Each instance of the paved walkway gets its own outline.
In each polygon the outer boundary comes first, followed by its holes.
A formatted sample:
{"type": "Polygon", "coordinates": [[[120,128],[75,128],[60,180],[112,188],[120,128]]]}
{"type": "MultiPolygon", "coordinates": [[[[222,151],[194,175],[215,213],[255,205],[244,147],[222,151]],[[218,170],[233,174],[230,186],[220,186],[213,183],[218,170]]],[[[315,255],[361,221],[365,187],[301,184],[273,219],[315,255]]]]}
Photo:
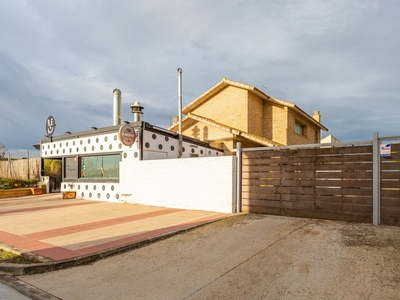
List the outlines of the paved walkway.
{"type": "Polygon", "coordinates": [[[0,199],[0,247],[13,249],[23,253],[31,253],[42,258],[42,261],[61,261],[80,257],[145,241],[226,217],[228,215],[219,213],[146,206],[120,203],[114,203],[73,199],[62,199],[62,194],[46,194],[41,195],[16,198],[0,199]]]}

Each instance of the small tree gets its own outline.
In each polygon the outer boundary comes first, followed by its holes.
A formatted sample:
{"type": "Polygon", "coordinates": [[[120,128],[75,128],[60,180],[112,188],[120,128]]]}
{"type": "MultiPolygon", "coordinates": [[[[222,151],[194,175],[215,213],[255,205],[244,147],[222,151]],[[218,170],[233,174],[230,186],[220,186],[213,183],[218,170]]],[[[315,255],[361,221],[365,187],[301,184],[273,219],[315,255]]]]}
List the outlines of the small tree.
{"type": "Polygon", "coordinates": [[[5,147],[1,142],[0,145],[0,158],[4,158],[5,154],[7,150],[5,147]]]}

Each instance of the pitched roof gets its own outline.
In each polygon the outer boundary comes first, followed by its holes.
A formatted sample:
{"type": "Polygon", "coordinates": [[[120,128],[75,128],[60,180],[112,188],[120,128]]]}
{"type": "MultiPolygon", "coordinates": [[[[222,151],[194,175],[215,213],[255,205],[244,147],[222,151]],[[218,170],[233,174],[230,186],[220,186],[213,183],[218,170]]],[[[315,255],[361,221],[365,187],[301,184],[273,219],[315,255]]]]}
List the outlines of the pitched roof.
{"type": "Polygon", "coordinates": [[[201,105],[206,102],[209,98],[218,93],[225,88],[229,86],[233,86],[239,88],[247,90],[255,94],[261,98],[265,100],[285,106],[293,110],[301,115],[310,121],[323,130],[328,131],[328,129],[309,115],[296,105],[290,102],[286,101],[276,98],[271,97],[261,91],[255,87],[250,85],[238,82],[225,78],[223,78],[220,82],[210,89],[198,97],[190,103],[183,108],[182,111],[184,114],[188,114],[201,105]]]}

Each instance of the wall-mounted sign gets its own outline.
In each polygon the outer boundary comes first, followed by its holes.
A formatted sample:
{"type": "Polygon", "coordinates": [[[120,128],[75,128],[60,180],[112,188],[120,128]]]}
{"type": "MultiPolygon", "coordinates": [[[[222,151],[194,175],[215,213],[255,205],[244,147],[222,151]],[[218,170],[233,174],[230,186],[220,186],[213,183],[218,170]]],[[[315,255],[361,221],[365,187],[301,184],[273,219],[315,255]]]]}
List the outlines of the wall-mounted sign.
{"type": "Polygon", "coordinates": [[[55,129],[55,125],[56,126],[54,117],[50,116],[47,118],[46,125],[46,132],[47,136],[51,137],[53,134],[55,129]]]}
{"type": "Polygon", "coordinates": [[[380,156],[383,157],[390,157],[391,155],[391,144],[381,144],[380,147],[380,156]]]}
{"type": "Polygon", "coordinates": [[[128,146],[130,146],[135,142],[136,138],[136,133],[133,127],[128,124],[124,124],[126,125],[121,126],[119,130],[118,135],[119,139],[123,145],[128,146]]]}

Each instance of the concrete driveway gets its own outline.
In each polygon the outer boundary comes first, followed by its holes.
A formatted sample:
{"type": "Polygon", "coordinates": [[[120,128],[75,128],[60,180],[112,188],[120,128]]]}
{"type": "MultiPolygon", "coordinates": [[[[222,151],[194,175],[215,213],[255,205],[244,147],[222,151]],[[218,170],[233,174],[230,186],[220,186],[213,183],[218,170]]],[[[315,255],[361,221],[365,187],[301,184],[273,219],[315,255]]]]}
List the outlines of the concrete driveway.
{"type": "Polygon", "coordinates": [[[236,215],[168,238],[125,253],[104,259],[91,264],[42,274],[18,276],[18,282],[29,287],[35,287],[59,299],[267,299],[399,299],[400,291],[400,228],[343,222],[258,215],[236,215]]]}

